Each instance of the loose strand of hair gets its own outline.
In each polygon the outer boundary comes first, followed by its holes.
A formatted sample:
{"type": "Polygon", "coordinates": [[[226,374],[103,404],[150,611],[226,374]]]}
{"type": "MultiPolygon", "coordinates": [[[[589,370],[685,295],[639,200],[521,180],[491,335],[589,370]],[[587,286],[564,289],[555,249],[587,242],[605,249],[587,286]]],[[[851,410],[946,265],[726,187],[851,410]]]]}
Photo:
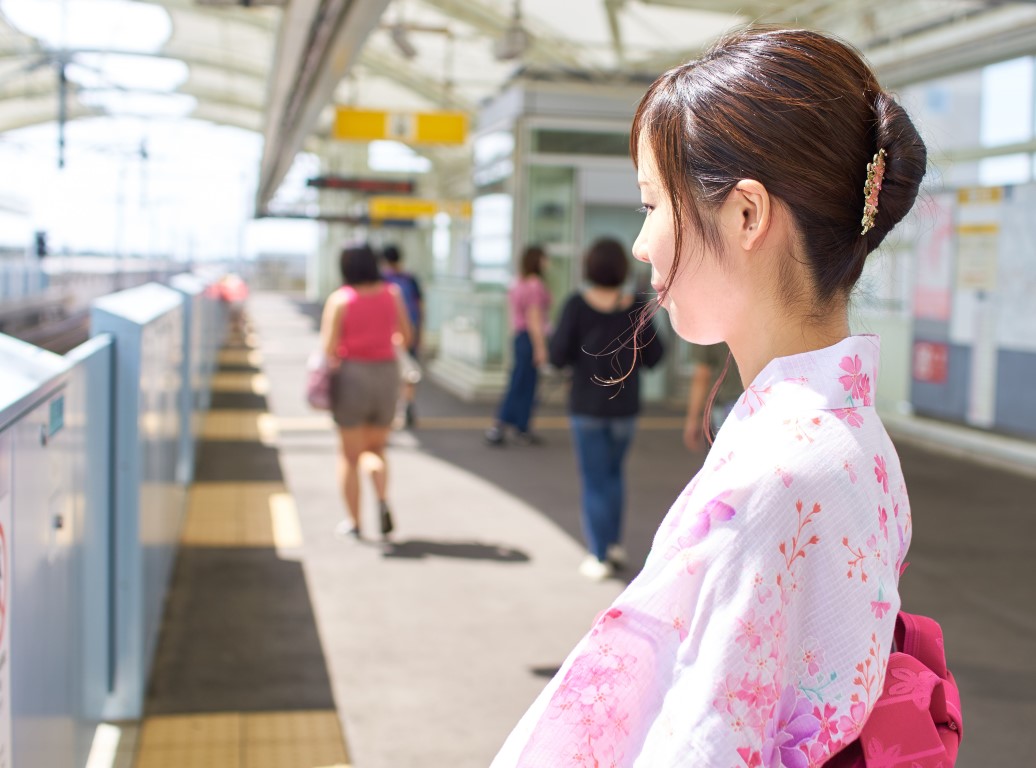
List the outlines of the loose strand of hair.
{"type": "Polygon", "coordinates": [[[728,349],[728,354],[723,368],[719,376],[711,389],[706,405],[702,421],[702,427],[705,438],[710,447],[713,445],[715,436],[712,434],[711,417],[715,399],[721,386],[724,381],[729,370],[730,364],[732,358],[732,354],[728,349]]]}

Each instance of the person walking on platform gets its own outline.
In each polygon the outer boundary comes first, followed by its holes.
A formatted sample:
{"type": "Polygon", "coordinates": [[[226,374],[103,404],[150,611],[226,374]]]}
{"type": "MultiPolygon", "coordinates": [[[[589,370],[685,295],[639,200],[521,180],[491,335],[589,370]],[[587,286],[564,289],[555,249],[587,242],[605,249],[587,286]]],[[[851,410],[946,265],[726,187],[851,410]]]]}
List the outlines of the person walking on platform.
{"type": "Polygon", "coordinates": [[[612,238],[595,241],[584,255],[585,289],[572,295],[566,302],[549,345],[550,363],[558,369],[570,367],[573,371],[568,408],[580,474],[582,525],[589,552],[579,569],[585,577],[596,580],[606,579],[626,563],[626,555],[621,545],[622,522],[625,497],[625,459],[634,434],[640,403],[640,367],[653,367],[662,359],[664,348],[649,318],[642,324],[646,305],[622,290],[630,266],[623,246],[612,238]]]}
{"type": "Polygon", "coordinates": [[[743,390],[738,369],[725,343],[710,345],[691,345],[691,360],[695,365],[689,385],[687,411],[684,428],[684,444],[691,451],[702,451],[706,435],[710,443],[735,405],[743,390]]]}
{"type": "Polygon", "coordinates": [[[514,429],[516,442],[527,444],[538,444],[539,438],[531,432],[530,426],[535,400],[539,368],[547,362],[547,332],[551,299],[549,291],[542,277],[546,264],[546,252],[538,246],[528,246],[523,253],[520,262],[520,276],[508,291],[509,314],[513,338],[513,365],[508,386],[493,426],[485,432],[485,441],[494,447],[505,444],[507,428],[514,429]]]}
{"type": "Polygon", "coordinates": [[[413,428],[416,422],[415,407],[416,386],[420,378],[419,355],[423,322],[423,296],[419,281],[414,275],[402,268],[402,253],[396,245],[389,245],[384,248],[382,256],[384,261],[383,278],[389,283],[397,286],[405,304],[412,329],[411,343],[405,349],[410,358],[404,360],[402,394],[404,423],[407,428],[413,428]]]}
{"type": "Polygon", "coordinates": [[[328,297],[323,311],[320,334],[323,351],[335,370],[332,387],[332,413],[340,438],[339,477],[348,515],[336,528],[337,535],[361,537],[361,510],[360,461],[363,454],[372,456],[371,476],[378,501],[380,529],[383,537],[392,532],[394,525],[387,499],[388,472],[385,451],[399,395],[400,379],[395,343],[409,344],[412,336],[409,317],[399,290],[382,279],[375,254],[368,245],[345,248],[341,256],[341,269],[344,285],[328,297]]]}
{"type": "MultiPolygon", "coordinates": [[[[926,169],[926,147],[904,109],[880,85],[858,51],[816,31],[750,26],[719,39],[700,58],[665,72],[649,87],[634,116],[630,141],[646,218],[632,254],[652,267],[652,283],[677,335],[691,344],[728,343],[746,390],[722,426],[701,468],[663,518],[640,575],[598,617],[503,745],[492,768],[570,764],[629,766],[821,766],[857,739],[882,690],[900,602],[899,576],[911,537],[911,512],[898,456],[872,402],[880,356],[878,337],[850,335],[848,301],[869,255],[911,209],[926,169]]],[[[900,745],[880,744],[887,757],[900,745]]]]}

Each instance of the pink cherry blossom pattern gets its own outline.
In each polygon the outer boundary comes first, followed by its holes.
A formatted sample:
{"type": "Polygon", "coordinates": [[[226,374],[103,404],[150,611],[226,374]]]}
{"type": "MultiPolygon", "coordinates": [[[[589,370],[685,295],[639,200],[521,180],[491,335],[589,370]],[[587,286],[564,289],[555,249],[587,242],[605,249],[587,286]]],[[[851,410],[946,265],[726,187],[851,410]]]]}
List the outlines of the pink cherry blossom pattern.
{"type": "Polygon", "coordinates": [[[762,626],[756,618],[754,609],[750,609],[744,616],[737,619],[738,628],[736,632],[735,639],[738,645],[745,646],[746,650],[754,650],[759,647],[762,641],[760,633],[762,626]]]}
{"type": "Polygon", "coordinates": [[[822,768],[827,762],[830,753],[826,743],[820,741],[816,741],[808,746],[808,750],[803,744],[803,748],[807,758],[807,768],[822,768]]]}
{"type": "Polygon", "coordinates": [[[751,750],[749,747],[738,747],[737,752],[743,761],[745,768],[762,768],[763,765],[761,756],[758,750],[751,750]]]}
{"type": "Polygon", "coordinates": [[[765,403],[767,398],[771,393],[771,387],[768,386],[764,388],[753,385],[749,385],[742,396],[742,401],[749,410],[749,415],[754,414],[757,408],[761,408],[765,403]],[[752,404],[754,399],[755,405],[752,404]]]}
{"type": "Polygon", "coordinates": [[[863,400],[863,405],[866,407],[872,405],[872,402],[870,388],[871,386],[869,374],[863,374],[860,378],[858,387],[860,395],[863,400]]]}
{"type": "Polygon", "coordinates": [[[727,522],[737,514],[733,507],[722,500],[731,495],[731,491],[724,491],[706,503],[698,513],[697,517],[689,532],[689,538],[693,544],[701,541],[710,533],[712,522],[727,522]]]}
{"type": "Polygon", "coordinates": [[[753,579],[753,584],[756,594],[756,596],[760,604],[766,603],[772,596],[772,590],[766,583],[762,575],[757,572],[753,579]]]}
{"type": "Polygon", "coordinates": [[[857,477],[854,466],[848,459],[844,461],[843,468],[847,473],[849,477],[851,483],[855,484],[857,481],[857,477]]]}
{"type": "Polygon", "coordinates": [[[888,479],[888,474],[884,457],[880,455],[875,455],[874,459],[875,463],[874,472],[877,482],[883,487],[883,492],[887,494],[889,490],[888,479]]]}
{"type": "Polygon", "coordinates": [[[779,476],[782,482],[786,488],[790,487],[794,479],[791,473],[787,471],[781,466],[777,466],[775,469],[775,474],[779,476]]]}
{"type": "Polygon", "coordinates": [[[867,713],[866,705],[861,701],[856,701],[850,705],[849,713],[840,717],[838,723],[838,729],[845,737],[844,741],[850,741],[856,738],[863,726],[867,713]]]}
{"type": "Polygon", "coordinates": [[[814,677],[820,672],[821,666],[824,662],[824,654],[823,649],[818,640],[813,637],[809,637],[803,642],[801,650],[801,661],[805,666],[809,676],[814,677]]]}
{"type": "Polygon", "coordinates": [[[824,702],[822,711],[819,705],[814,707],[814,716],[819,720],[819,726],[818,741],[823,744],[830,744],[838,732],[838,726],[837,719],[834,717],[838,711],[835,705],[824,702]]]}
{"type": "Polygon", "coordinates": [[[864,420],[858,408],[841,408],[839,409],[833,409],[833,412],[839,419],[847,422],[849,426],[856,428],[862,427],[864,420]]]}
{"type": "Polygon", "coordinates": [[[870,604],[871,609],[877,619],[882,619],[891,607],[891,603],[887,601],[882,601],[871,601],[870,604]]]}
{"type": "Polygon", "coordinates": [[[839,365],[840,369],[847,372],[838,379],[845,390],[850,393],[850,397],[855,400],[862,399],[862,389],[861,385],[862,371],[862,364],[859,355],[855,355],[852,357],[844,356],[839,365]]]}

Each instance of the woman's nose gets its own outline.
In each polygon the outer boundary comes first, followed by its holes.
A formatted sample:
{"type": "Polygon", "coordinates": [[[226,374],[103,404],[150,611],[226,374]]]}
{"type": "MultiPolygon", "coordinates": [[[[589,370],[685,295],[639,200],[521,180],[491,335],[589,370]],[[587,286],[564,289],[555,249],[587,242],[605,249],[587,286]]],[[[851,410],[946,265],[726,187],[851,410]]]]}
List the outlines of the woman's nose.
{"type": "Polygon", "coordinates": [[[633,244],[632,253],[635,259],[644,263],[649,263],[649,261],[643,229],[633,244]]]}

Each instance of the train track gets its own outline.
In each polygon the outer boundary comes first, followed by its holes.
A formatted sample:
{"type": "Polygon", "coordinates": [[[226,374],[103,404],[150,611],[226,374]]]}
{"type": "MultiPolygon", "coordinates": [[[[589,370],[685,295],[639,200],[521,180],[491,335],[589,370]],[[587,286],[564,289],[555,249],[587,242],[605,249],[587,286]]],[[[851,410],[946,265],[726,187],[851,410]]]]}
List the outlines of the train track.
{"type": "Polygon", "coordinates": [[[26,328],[9,334],[19,339],[57,354],[63,355],[89,339],[90,314],[89,309],[84,309],[60,318],[48,321],[30,328],[26,328]]]}

